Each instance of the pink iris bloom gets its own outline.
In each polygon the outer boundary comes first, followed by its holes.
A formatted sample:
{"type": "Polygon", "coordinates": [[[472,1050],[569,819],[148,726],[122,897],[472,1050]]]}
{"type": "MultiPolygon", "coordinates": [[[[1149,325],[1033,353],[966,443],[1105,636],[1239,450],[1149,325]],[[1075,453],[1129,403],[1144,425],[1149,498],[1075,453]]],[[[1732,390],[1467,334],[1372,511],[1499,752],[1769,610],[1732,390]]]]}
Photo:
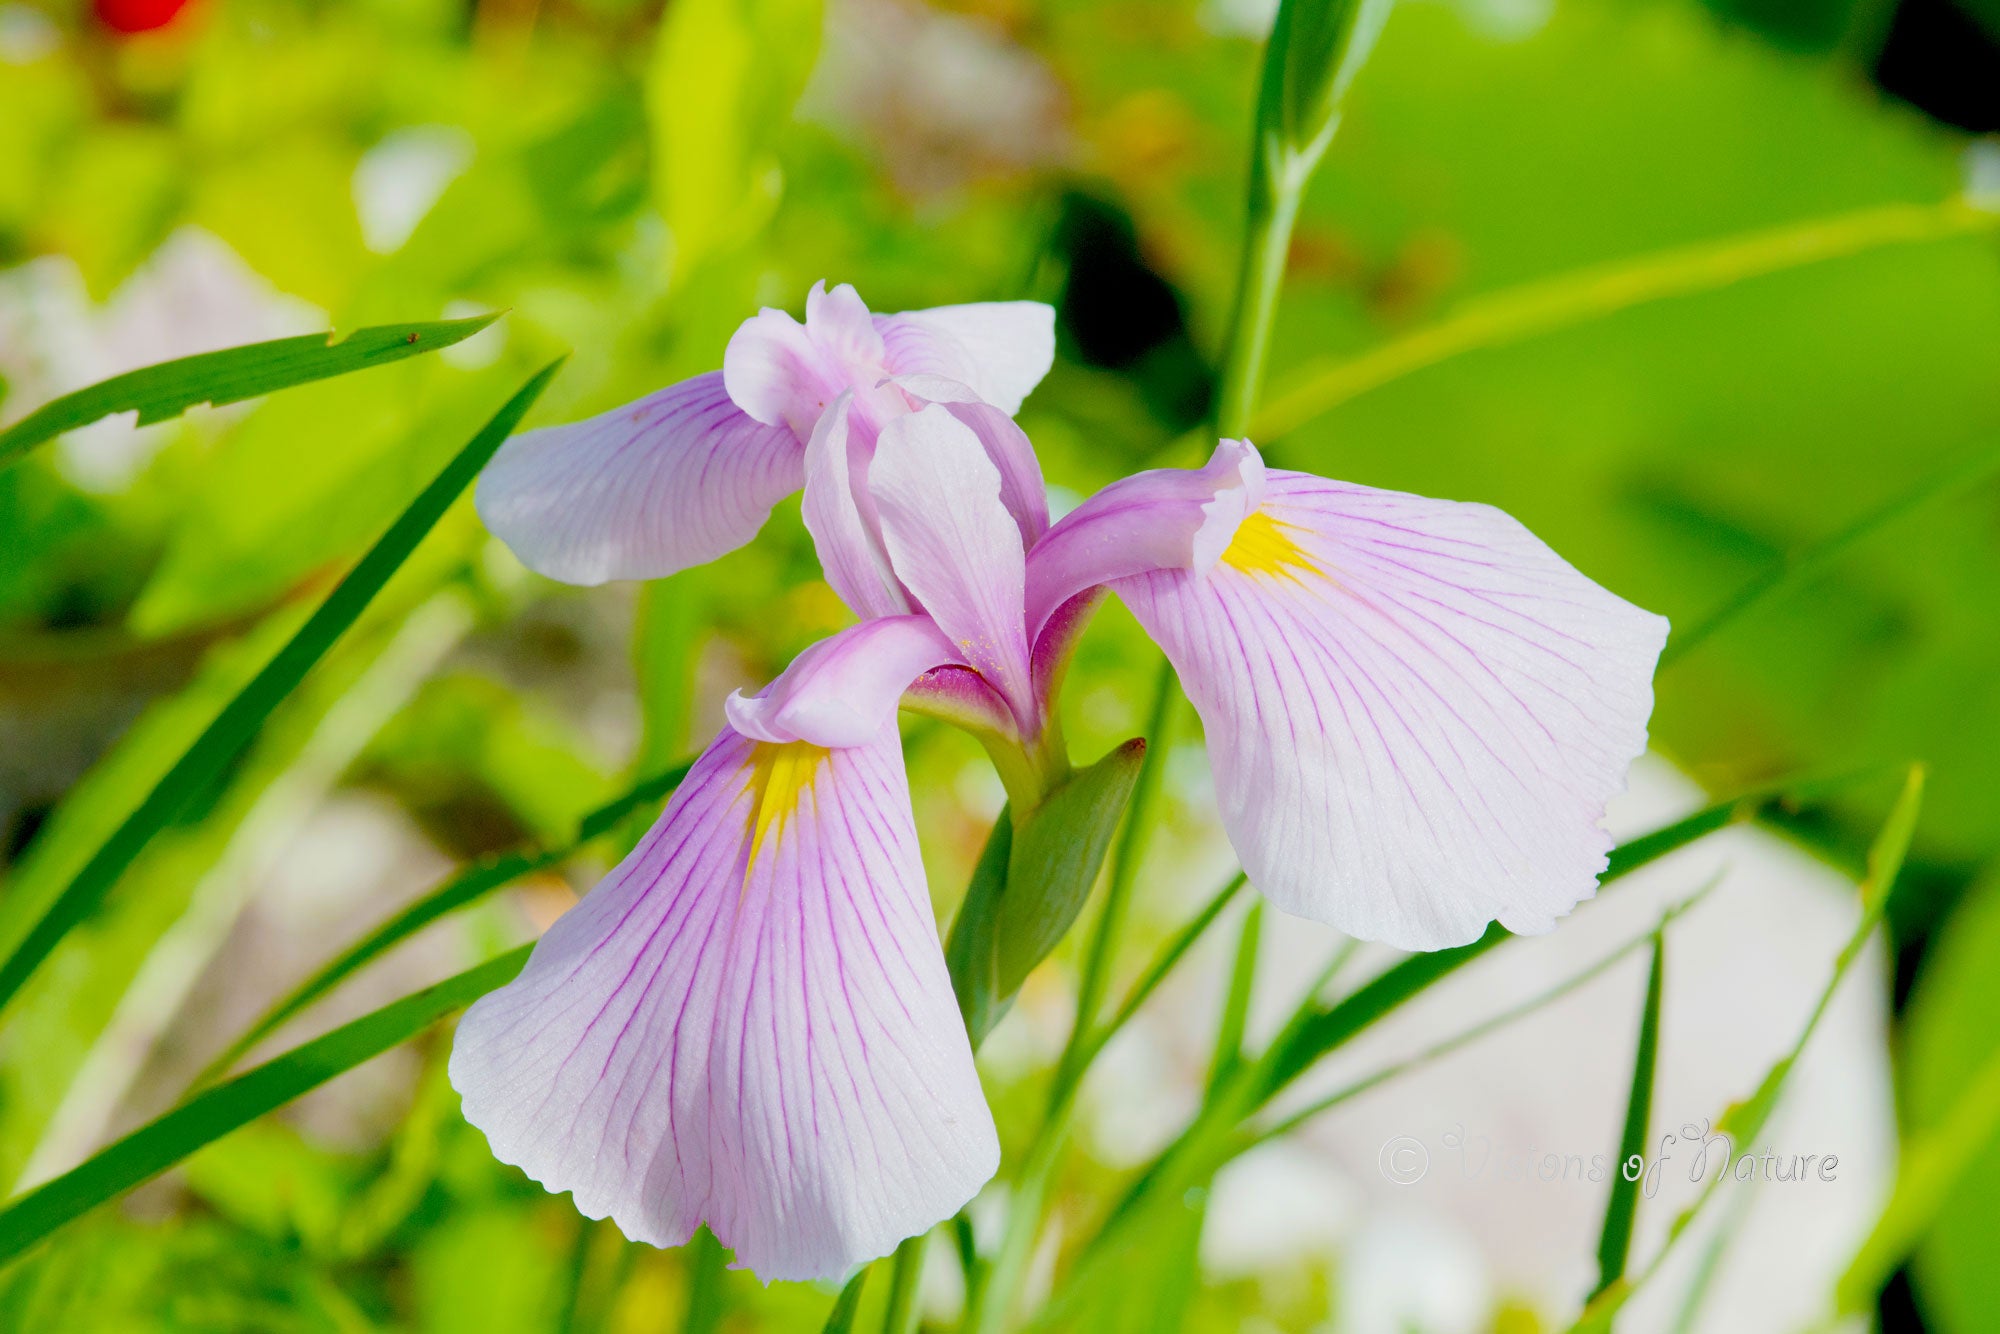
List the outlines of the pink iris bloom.
{"type": "Polygon", "coordinates": [[[1611,842],[1598,821],[1644,741],[1665,622],[1603,591],[1501,512],[1268,470],[1248,442],[1224,440],[1205,469],[1148,471],[1110,486],[1050,529],[1038,464],[1010,414],[1050,365],[1050,312],[1022,302],[873,317],[845,286],[812,292],[804,325],[768,309],[738,330],[723,368],[586,423],[519,436],[497,456],[478,493],[485,520],[534,569],[575,582],[656,576],[717,555],[755,534],[777,497],[804,485],[804,516],[830,583],[863,620],[810,648],[760,694],[729,699],[728,721],[637,850],[542,939],[520,977],[469,1010],[455,1041],[450,1076],[497,1155],[639,1240],[676,1246],[702,1221],[762,1278],[831,1277],[952,1215],[996,1170],[999,1151],[931,917],[895,719],[899,705],[940,713],[981,736],[1021,815],[1069,772],[1052,710],[1067,652],[1105,589],[1117,593],[1168,654],[1203,720],[1226,828],[1253,882],[1282,908],[1409,949],[1469,942],[1490,922],[1540,932],[1593,891],[1611,842]]]}

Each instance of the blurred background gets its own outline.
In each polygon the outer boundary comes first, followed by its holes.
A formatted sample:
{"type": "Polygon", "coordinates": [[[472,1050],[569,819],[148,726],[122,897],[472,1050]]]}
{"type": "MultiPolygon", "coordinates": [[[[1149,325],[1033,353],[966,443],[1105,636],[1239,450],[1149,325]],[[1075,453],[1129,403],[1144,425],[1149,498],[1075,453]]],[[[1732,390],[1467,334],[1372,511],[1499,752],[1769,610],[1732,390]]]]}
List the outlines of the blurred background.
{"type": "MultiPolygon", "coordinates": [[[[569,421],[717,364],[730,331],[761,303],[797,309],[813,280],[852,281],[875,310],[1028,296],[1059,308],[1059,359],[1022,413],[1061,509],[1134,468],[1196,450],[1235,276],[1253,95],[1269,0],[129,0],[0,5],[0,423],[108,374],[186,353],[292,333],[504,310],[505,319],[450,351],[146,429],[107,420],[0,474],[0,896],[62,883],[226,698],[528,369],[573,351],[532,420],[569,421]]],[[[1924,816],[1887,939],[1840,994],[1771,1135],[1782,1152],[1839,1154],[1838,1182],[1740,1190],[1630,1314],[1631,1329],[1783,1330],[1814,1321],[1893,1189],[1900,1147],[1943,1124],[2000,1043],[2000,486],[2000,179],[2000,10],[1997,0],[1407,0],[1395,10],[1299,223],[1274,347],[1274,461],[1364,483],[1502,505],[1598,581],[1688,628],[1773,569],[1907,495],[1911,502],[1662,671],[1653,750],[1612,820],[1627,835],[1773,776],[1922,759],[1932,766],[1924,816]]],[[[167,1107],[239,1030],[334,951],[472,857],[568,834],[581,814],[710,736],[723,699],[843,622],[791,502],[750,549],[659,584],[573,591],[524,572],[461,505],[227,778],[145,854],[101,913],[62,944],[0,1031],[0,1186],[40,1182],[167,1107]]],[[[0,1327],[28,1330],[673,1330],[697,1295],[734,1331],[817,1329],[833,1292],[730,1275],[698,1295],[687,1256],[631,1246],[492,1159],[443,1080],[447,1032],[395,1051],[220,1143],[0,1273],[0,1327]]],[[[1614,1153],[1645,971],[1637,956],[1562,1001],[1246,1157],[1214,1184],[1194,1275],[1171,1253],[1081,1328],[1147,1327],[1163,1284],[1191,1330],[1528,1331],[1565,1326],[1590,1285],[1602,1190],[1486,1176],[1462,1151],[1614,1153]],[[1427,1181],[1385,1182],[1377,1150],[1398,1135],[1428,1146],[1427,1181]]],[[[1559,929],[1472,966],[1322,1071],[1331,1088],[1545,987],[1714,880],[1670,950],[1653,1138],[1745,1094],[1799,1028],[1853,919],[1852,876],[1895,786],[1887,777],[1782,832],[1734,832],[1660,864],[1559,929]]],[[[1229,946],[1219,933],[1105,1057],[1030,1285],[1055,1283],[1069,1237],[1195,1106],[1229,946]]],[[[1874,1299],[1884,1329],[2000,1330],[2000,1142],[1973,1143],[1913,1255],[1874,1299]]],[[[606,868],[601,850],[420,934],[272,1040],[272,1052],[535,934],[606,868]]],[[[942,921],[1003,798],[971,740],[920,724],[908,734],[918,821],[942,921]]],[[[1171,818],[1138,885],[1139,943],[1165,937],[1230,869],[1191,717],[1166,769],[1171,818]]],[[[1141,731],[1156,653],[1116,606],[1099,615],[1071,675],[1066,726],[1080,760],[1141,731]]],[[[981,1059],[1012,1162],[1070,1021],[1072,945],[1038,974],[981,1059]]],[[[1279,923],[1251,1025],[1275,1023],[1336,945],[1326,932],[1279,923]]],[[[947,1247],[934,1247],[923,1308],[942,1328],[964,1297],[947,1247]]],[[[1639,1218],[1642,1256],[1690,1194],[1671,1177],[1639,1218]]]]}

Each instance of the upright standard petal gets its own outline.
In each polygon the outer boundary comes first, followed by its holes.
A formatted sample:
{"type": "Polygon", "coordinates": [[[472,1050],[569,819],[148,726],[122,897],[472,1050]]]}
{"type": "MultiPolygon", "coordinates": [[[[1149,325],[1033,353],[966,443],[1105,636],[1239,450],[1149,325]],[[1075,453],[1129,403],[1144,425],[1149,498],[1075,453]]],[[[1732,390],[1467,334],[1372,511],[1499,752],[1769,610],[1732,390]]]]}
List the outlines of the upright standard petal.
{"type": "Polygon", "coordinates": [[[799,440],[805,440],[826,408],[846,389],[869,387],[884,377],[885,343],[852,285],[843,284],[829,291],[818,282],[807,297],[805,322],[801,324],[784,311],[767,308],[743,324],[732,337],[725,352],[723,372],[730,397],[751,417],[768,425],[788,425],[799,440]]]}
{"type": "MultiPolygon", "coordinates": [[[[1494,919],[1515,932],[1541,932],[1593,891],[1611,842],[1599,821],[1645,743],[1653,671],[1667,623],[1597,587],[1506,514],[1486,506],[1439,501],[1261,468],[1249,446],[1230,442],[1207,472],[1217,485],[1208,502],[1184,501],[1177,530],[1188,552],[1184,565],[1114,578],[1110,584],[1172,659],[1203,720],[1225,824],[1253,883],[1283,908],[1401,948],[1433,949],[1470,942],[1494,919]]],[[[1093,526],[1092,500],[1050,533],[1093,526]]]]}
{"type": "Polygon", "coordinates": [[[851,393],[842,393],[819,419],[806,448],[802,517],[812,539],[827,582],[852,611],[864,618],[892,616],[910,612],[909,602],[892,569],[874,513],[874,500],[856,480],[866,472],[857,468],[852,454],[851,393]]]}
{"type": "Polygon", "coordinates": [[[1054,309],[1044,303],[1022,301],[955,305],[876,317],[875,323],[886,349],[888,367],[899,374],[937,375],[967,384],[984,400],[1012,416],[1051,368],[1055,348],[1054,309]]]}
{"type": "Polygon", "coordinates": [[[1023,609],[1025,559],[1021,531],[1001,499],[1002,478],[977,435],[944,406],[933,405],[890,421],[882,430],[868,476],[890,562],[899,579],[958,650],[964,662],[993,684],[1012,704],[1023,727],[1032,732],[1036,723],[1023,609]]]}
{"type": "Polygon", "coordinates": [[[485,1131],[495,1154],[636,1240],[678,1246],[702,1223],[764,1280],[832,1278],[952,1215],[997,1169],[998,1143],[947,976],[922,872],[894,722],[853,749],[758,743],[727,730],[703,756],[650,834],[615,871],[543,936],[518,980],[474,1004],[460,1023],[448,1071],[470,1121],[485,1131]]]}
{"type": "Polygon", "coordinates": [[[505,442],[479,479],[475,503],[483,521],[528,567],[557,580],[589,585],[616,579],[653,579],[715,559],[754,538],[776,502],[802,485],[804,451],[789,429],[759,424],[731,402],[720,373],[708,373],[676,384],[630,404],[581,422],[522,433],[505,442]]]}

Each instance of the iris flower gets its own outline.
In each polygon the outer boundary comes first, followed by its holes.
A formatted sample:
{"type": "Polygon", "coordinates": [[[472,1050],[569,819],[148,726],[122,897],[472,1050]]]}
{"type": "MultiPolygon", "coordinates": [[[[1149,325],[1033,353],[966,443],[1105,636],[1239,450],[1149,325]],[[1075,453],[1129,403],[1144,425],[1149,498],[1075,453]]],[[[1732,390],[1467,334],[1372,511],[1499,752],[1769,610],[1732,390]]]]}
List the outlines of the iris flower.
{"type": "Polygon", "coordinates": [[[861,620],[807,650],[759,694],[731,696],[723,728],[635,851],[542,938],[518,980],[476,1003],[459,1026],[450,1076],[497,1155],[639,1240],[676,1246],[703,1222],[763,1279],[831,1277],[952,1215],[995,1171],[999,1153],[928,905],[895,718],[900,705],[944,715],[981,737],[1021,815],[1069,773],[1053,707],[1070,647],[1106,590],[1119,595],[1169,656],[1203,721],[1225,826],[1254,884],[1281,907],[1367,939],[1426,950],[1470,941],[1490,922],[1540,932],[1593,891],[1610,845],[1599,819],[1644,741],[1665,622],[1603,591],[1502,512],[1267,469],[1249,442],[1224,440],[1204,469],[1148,471],[1111,485],[1050,528],[1038,464],[1010,415],[1051,363],[1049,310],[1022,302],[873,317],[847,286],[812,291],[804,324],[766,309],[732,338],[722,369],[581,424],[524,434],[500,451],[478,491],[484,519],[533,569],[573,582],[664,575],[748,541],[781,495],[804,485],[804,515],[829,582],[861,620]]]}

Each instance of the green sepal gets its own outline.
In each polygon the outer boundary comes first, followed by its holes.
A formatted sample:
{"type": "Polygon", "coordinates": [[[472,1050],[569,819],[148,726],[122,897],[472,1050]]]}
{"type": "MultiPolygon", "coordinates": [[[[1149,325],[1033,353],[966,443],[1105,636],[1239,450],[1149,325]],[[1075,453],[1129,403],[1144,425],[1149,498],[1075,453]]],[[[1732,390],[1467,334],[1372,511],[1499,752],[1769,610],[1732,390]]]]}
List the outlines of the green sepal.
{"type": "Polygon", "coordinates": [[[1095,881],[1139,773],[1146,742],[1136,738],[1113,750],[1095,765],[1075,772],[1045,797],[1017,829],[1010,809],[1003,809],[976,866],[946,949],[948,966],[967,1029],[976,1044],[1000,1019],[1030,972],[1055,948],[1077,917],[1095,881]]]}

